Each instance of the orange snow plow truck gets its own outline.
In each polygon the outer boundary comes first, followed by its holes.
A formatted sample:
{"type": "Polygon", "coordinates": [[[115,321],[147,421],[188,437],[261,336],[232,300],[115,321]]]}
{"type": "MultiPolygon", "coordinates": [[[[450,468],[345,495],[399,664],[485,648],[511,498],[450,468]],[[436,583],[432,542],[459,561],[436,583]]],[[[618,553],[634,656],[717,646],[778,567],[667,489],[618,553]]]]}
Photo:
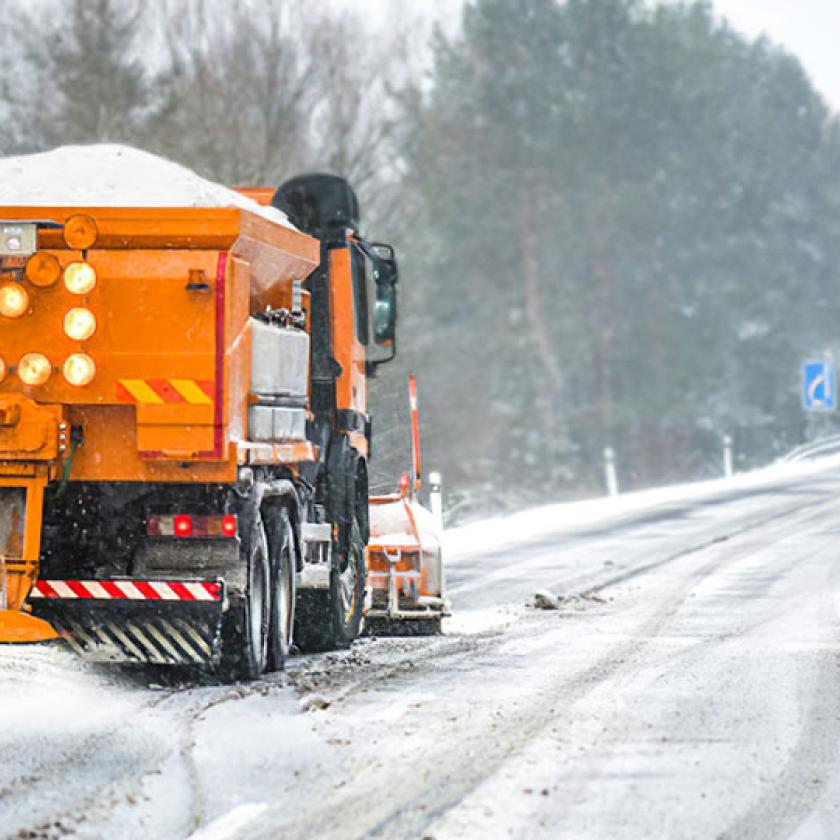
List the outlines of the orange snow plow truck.
{"type": "Polygon", "coordinates": [[[304,650],[347,645],[361,631],[366,589],[365,551],[369,536],[367,461],[371,439],[365,379],[395,355],[397,263],[391,246],[366,242],[358,232],[359,206],[350,185],[336,176],[312,175],[289,180],[270,196],[278,218],[255,204],[226,207],[0,206],[0,642],[42,641],[61,636],[75,650],[97,660],[209,665],[234,678],[250,678],[282,666],[292,639],[304,650]]]}

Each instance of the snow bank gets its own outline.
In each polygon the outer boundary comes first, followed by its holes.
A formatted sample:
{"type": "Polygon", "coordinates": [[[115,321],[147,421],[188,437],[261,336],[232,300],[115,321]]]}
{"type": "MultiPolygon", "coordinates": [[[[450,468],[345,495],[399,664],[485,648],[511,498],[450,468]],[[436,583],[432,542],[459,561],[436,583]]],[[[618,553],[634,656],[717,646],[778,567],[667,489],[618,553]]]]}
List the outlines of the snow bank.
{"type": "Polygon", "coordinates": [[[804,462],[778,463],[763,469],[740,474],[728,479],[721,479],[659,488],[607,498],[600,498],[578,502],[552,504],[486,520],[478,521],[443,532],[444,559],[450,562],[461,556],[467,556],[512,546],[521,546],[523,539],[537,537],[577,526],[678,502],[713,498],[750,489],[760,490],[763,485],[772,486],[785,479],[794,479],[840,467],[840,455],[804,462]]]}
{"type": "Polygon", "coordinates": [[[0,206],[149,207],[240,207],[287,227],[292,227],[284,213],[272,207],[265,207],[227,187],[205,179],[186,167],[155,155],[127,146],[112,144],[98,144],[82,146],[63,146],[44,153],[0,158],[0,206]]]}

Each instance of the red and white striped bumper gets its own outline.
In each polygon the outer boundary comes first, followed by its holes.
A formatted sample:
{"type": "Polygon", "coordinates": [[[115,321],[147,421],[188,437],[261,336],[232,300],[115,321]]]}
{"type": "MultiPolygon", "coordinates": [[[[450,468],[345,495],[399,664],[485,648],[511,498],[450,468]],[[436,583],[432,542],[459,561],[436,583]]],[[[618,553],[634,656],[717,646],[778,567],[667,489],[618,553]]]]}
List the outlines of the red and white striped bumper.
{"type": "Polygon", "coordinates": [[[125,600],[213,602],[222,600],[222,585],[218,582],[111,580],[92,581],[72,580],[37,580],[28,598],[69,599],[125,600]]]}
{"type": "Polygon", "coordinates": [[[89,659],[107,662],[139,662],[156,664],[201,665],[216,663],[220,654],[220,631],[225,588],[221,581],[102,580],[38,580],[28,598],[33,614],[48,621],[73,650],[89,659]]]}

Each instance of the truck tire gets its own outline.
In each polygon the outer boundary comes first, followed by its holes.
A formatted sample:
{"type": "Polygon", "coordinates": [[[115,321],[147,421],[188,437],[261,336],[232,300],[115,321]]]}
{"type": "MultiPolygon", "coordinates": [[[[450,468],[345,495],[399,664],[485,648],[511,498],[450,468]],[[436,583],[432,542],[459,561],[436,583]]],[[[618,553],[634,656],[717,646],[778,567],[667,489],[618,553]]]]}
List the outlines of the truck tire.
{"type": "Polygon", "coordinates": [[[245,592],[230,592],[228,609],[223,620],[221,671],[226,678],[250,681],[258,678],[267,668],[270,619],[270,573],[268,544],[261,516],[257,512],[240,550],[241,560],[246,566],[247,587],[245,592]]]}
{"type": "Polygon", "coordinates": [[[296,562],[293,526],[288,511],[281,507],[272,517],[268,526],[269,539],[271,593],[268,657],[268,671],[279,671],[283,669],[291,645],[294,617],[295,595],[295,576],[296,562]]]}
{"type": "Polygon", "coordinates": [[[336,647],[347,647],[361,634],[366,584],[365,544],[362,539],[358,522],[354,518],[348,549],[345,557],[341,558],[338,568],[331,572],[331,592],[335,591],[333,616],[334,634],[336,647]]]}
{"type": "Polygon", "coordinates": [[[331,569],[329,590],[306,590],[299,593],[297,604],[297,620],[295,630],[295,639],[298,646],[304,653],[347,647],[361,634],[366,581],[365,547],[362,541],[358,524],[353,522],[348,550],[335,569],[331,569]]]}

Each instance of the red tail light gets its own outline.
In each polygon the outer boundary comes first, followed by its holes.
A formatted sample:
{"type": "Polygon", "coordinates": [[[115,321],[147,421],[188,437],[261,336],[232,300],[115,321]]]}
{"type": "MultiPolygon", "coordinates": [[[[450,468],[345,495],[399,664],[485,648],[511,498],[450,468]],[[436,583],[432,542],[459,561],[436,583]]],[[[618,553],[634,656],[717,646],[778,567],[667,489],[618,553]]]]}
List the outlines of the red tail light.
{"type": "Polygon", "coordinates": [[[222,535],[229,538],[235,537],[237,533],[237,520],[236,516],[230,515],[222,517],[221,528],[222,535]]]}
{"type": "Polygon", "coordinates": [[[150,515],[147,519],[147,535],[155,537],[198,538],[233,538],[237,536],[238,530],[238,520],[236,515],[201,515],[178,514],[174,515],[150,515]]]}
{"type": "Polygon", "coordinates": [[[174,524],[173,529],[175,537],[190,537],[193,533],[193,524],[191,516],[182,514],[174,516],[174,524]]]}

